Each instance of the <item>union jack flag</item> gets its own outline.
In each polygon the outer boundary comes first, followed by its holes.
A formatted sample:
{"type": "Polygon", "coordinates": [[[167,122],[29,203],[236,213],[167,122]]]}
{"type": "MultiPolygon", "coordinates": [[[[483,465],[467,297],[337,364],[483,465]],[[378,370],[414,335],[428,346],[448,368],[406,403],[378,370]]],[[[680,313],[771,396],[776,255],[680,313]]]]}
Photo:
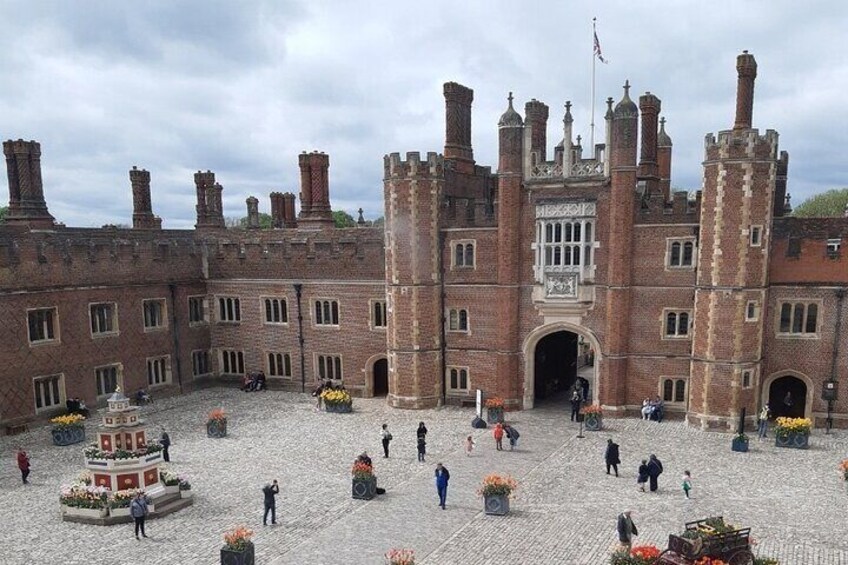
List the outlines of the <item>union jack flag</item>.
{"type": "Polygon", "coordinates": [[[605,64],[609,62],[602,56],[601,48],[598,37],[596,32],[593,32],[594,38],[594,54],[601,62],[605,64]]]}

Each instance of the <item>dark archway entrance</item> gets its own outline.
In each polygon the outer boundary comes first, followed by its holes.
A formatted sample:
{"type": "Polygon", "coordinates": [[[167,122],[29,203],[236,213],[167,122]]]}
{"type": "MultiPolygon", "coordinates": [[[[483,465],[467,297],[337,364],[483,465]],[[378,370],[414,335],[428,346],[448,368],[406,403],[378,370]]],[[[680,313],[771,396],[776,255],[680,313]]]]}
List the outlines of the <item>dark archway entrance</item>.
{"type": "Polygon", "coordinates": [[[802,380],[794,376],[789,375],[775,379],[771,384],[769,388],[769,398],[768,402],[772,413],[775,417],[789,417],[800,418],[806,416],[807,388],[806,383],[802,380]]]}
{"type": "Polygon", "coordinates": [[[373,366],[373,395],[376,397],[387,396],[389,391],[388,380],[388,368],[387,359],[383,358],[376,361],[373,366]]]}
{"type": "Polygon", "coordinates": [[[572,332],[560,331],[548,335],[539,340],[536,346],[534,358],[535,368],[535,384],[534,397],[537,402],[549,400],[560,400],[564,401],[568,399],[567,391],[574,385],[577,375],[578,335],[572,332]]]}

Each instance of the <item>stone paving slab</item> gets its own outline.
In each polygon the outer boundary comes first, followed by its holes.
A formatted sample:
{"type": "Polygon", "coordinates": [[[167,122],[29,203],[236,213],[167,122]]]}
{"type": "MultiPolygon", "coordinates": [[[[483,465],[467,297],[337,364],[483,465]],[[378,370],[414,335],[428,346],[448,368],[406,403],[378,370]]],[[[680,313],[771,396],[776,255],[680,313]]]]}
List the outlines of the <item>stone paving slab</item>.
{"type": "MultiPolygon", "coordinates": [[[[190,475],[196,493],[193,507],[148,523],[149,540],[135,541],[131,525],[101,527],[62,523],[58,507],[59,485],[70,481],[82,468],[81,446],[52,447],[47,426],[0,440],[4,465],[0,466],[0,535],[5,542],[0,564],[217,564],[222,532],[242,523],[256,529],[257,564],[379,564],[390,547],[412,547],[423,565],[542,564],[603,564],[615,539],[615,515],[630,506],[641,534],[637,541],[664,546],[669,533],[680,531],[684,522],[720,513],[734,523],[752,527],[758,552],[780,558],[784,565],[848,565],[847,493],[836,472],[837,461],[848,456],[848,443],[844,430],[827,437],[816,431],[809,451],[781,449],[753,440],[751,454],[730,453],[730,437],[688,428],[679,422],[606,421],[610,429],[578,439],[564,406],[509,414],[522,435],[518,452],[496,452],[489,432],[470,429],[473,410],[450,408],[422,411],[392,410],[379,400],[356,399],[353,415],[316,413],[311,396],[277,391],[247,394],[231,389],[212,389],[161,401],[143,410],[155,435],[163,425],[172,436],[172,469],[190,475]],[[521,482],[508,517],[485,516],[476,491],[483,476],[494,471],[511,474],[521,482]],[[353,458],[366,447],[374,459],[379,483],[388,493],[371,501],[351,500],[349,470],[353,458]],[[639,458],[655,452],[666,465],[659,494],[638,493],[634,480],[639,458]],[[276,527],[262,527],[262,483],[279,478],[278,523],[276,527]],[[228,438],[216,440],[205,437],[205,413],[220,405],[230,413],[228,438]],[[438,509],[432,469],[440,459],[452,471],[447,510],[438,509]],[[608,436],[621,443],[621,479],[604,474],[603,449],[608,436]],[[33,464],[30,486],[21,486],[12,448],[20,443],[30,452],[33,464]],[[429,427],[427,465],[416,462],[415,430],[420,419],[429,427]],[[394,437],[391,459],[381,458],[380,423],[387,422],[394,437]],[[679,486],[684,468],[693,471],[695,499],[686,501],[679,486]],[[477,437],[478,450],[467,458],[461,446],[468,433],[477,437]]],[[[96,422],[87,423],[88,439],[94,439],[96,422]]]]}

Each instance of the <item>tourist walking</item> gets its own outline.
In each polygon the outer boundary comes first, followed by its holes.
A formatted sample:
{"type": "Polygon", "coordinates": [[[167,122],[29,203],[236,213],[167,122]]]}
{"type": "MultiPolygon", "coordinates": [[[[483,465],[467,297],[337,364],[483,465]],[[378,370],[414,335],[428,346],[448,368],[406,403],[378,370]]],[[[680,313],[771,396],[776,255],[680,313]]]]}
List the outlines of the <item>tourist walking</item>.
{"type": "Polygon", "coordinates": [[[618,464],[620,463],[619,452],[619,445],[617,444],[610,438],[607,445],[605,454],[606,474],[610,475],[610,467],[614,470],[616,478],[618,475],[618,464]]]}
{"type": "Polygon", "coordinates": [[[498,422],[495,426],[493,433],[494,438],[496,443],[496,450],[503,450],[502,441],[504,434],[504,427],[502,423],[498,422]]]}
{"type": "Polygon", "coordinates": [[[631,517],[632,510],[626,510],[617,517],[617,531],[621,549],[629,551],[632,546],[632,537],[638,535],[638,530],[631,517]]]}
{"type": "Polygon", "coordinates": [[[418,460],[421,464],[425,462],[426,448],[426,441],[424,435],[419,435],[417,440],[417,444],[418,460]]]}
{"type": "Polygon", "coordinates": [[[470,435],[466,437],[465,446],[466,455],[470,457],[475,446],[476,445],[473,439],[473,436],[470,435]]]}
{"type": "Polygon", "coordinates": [[[570,401],[571,405],[571,422],[578,421],[578,417],[582,401],[581,393],[577,390],[572,391],[572,397],[570,401]]]}
{"type": "Polygon", "coordinates": [[[443,466],[441,462],[437,464],[435,471],[435,480],[437,491],[439,498],[439,505],[443,510],[445,509],[448,484],[450,478],[450,474],[447,468],[443,466]]]}
{"type": "Polygon", "coordinates": [[[510,425],[505,425],[504,429],[510,444],[510,450],[512,451],[517,446],[520,435],[517,429],[510,425]]]}
{"type": "Polygon", "coordinates": [[[638,466],[637,484],[642,492],[645,492],[645,483],[647,483],[649,479],[648,461],[643,459],[639,467],[638,466]]]}
{"type": "Polygon", "coordinates": [[[18,447],[16,456],[18,468],[20,469],[23,484],[28,484],[28,477],[30,473],[30,458],[22,447],[18,447]]]}
{"type": "Polygon", "coordinates": [[[170,462],[169,452],[169,448],[171,444],[170,438],[168,433],[163,430],[159,442],[162,447],[163,453],[163,461],[170,462]]]}
{"type": "Polygon", "coordinates": [[[771,415],[770,407],[769,407],[768,403],[765,403],[762,408],[758,420],[758,436],[760,440],[762,440],[767,437],[768,421],[771,415]]]}
{"type": "Polygon", "coordinates": [[[316,411],[322,411],[322,401],[323,403],[322,393],[325,389],[325,386],[323,382],[320,382],[316,388],[312,391],[312,396],[316,398],[316,411]]]}
{"type": "Polygon", "coordinates": [[[279,494],[279,489],[278,482],[275,478],[271,484],[267,484],[263,487],[264,501],[263,525],[267,525],[267,519],[270,511],[271,516],[271,523],[276,525],[276,495],[279,494]]]}
{"type": "Polygon", "coordinates": [[[692,485],[691,474],[689,470],[685,470],[683,476],[682,487],[686,498],[690,500],[690,490],[692,489],[692,485]]]}
{"type": "Polygon", "coordinates": [[[147,501],[142,491],[138,491],[135,496],[130,505],[130,513],[135,522],[135,536],[138,541],[140,530],[142,537],[147,538],[145,531],[145,519],[148,514],[148,506],[147,501]]]}
{"type": "Polygon", "coordinates": [[[392,439],[392,434],[388,430],[388,426],[384,423],[382,426],[381,434],[382,440],[382,444],[384,452],[384,458],[389,458],[389,444],[393,438],[392,439]]]}
{"type": "Polygon", "coordinates": [[[648,464],[648,472],[650,484],[650,491],[655,493],[658,489],[658,477],[663,473],[663,466],[659,459],[653,454],[651,453],[648,464]]]}

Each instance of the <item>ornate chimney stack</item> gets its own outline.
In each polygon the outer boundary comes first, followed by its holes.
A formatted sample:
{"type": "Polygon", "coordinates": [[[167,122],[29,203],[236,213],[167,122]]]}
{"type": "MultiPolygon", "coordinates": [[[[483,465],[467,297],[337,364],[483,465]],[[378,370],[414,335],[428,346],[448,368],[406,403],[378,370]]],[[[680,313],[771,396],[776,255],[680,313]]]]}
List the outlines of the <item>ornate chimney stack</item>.
{"type": "Polygon", "coordinates": [[[256,229],[260,228],[260,220],[258,206],[259,201],[256,197],[250,196],[246,199],[247,215],[247,229],[256,229]]]}
{"type": "Polygon", "coordinates": [[[546,134],[547,122],[549,115],[549,109],[547,105],[542,102],[533,99],[525,104],[525,124],[531,129],[530,138],[530,149],[531,153],[536,155],[536,163],[542,162],[546,161],[546,134]]]}
{"type": "Polygon", "coordinates": [[[639,105],[641,113],[641,156],[639,166],[639,178],[657,179],[658,175],[657,150],[658,116],[661,109],[661,101],[653,94],[647,92],[639,98],[639,105]]]}
{"type": "Polygon", "coordinates": [[[329,196],[329,156],[322,152],[313,151],[312,153],[302,153],[299,157],[299,164],[301,172],[301,211],[299,217],[299,224],[303,227],[317,228],[334,227],[329,196]]]}
{"type": "Polygon", "coordinates": [[[161,219],[153,215],[152,210],[150,187],[150,173],[145,169],[140,170],[134,165],[129,172],[129,176],[131,183],[133,199],[133,229],[161,229],[161,219]]]}
{"type": "Polygon", "coordinates": [[[284,213],[284,205],[283,194],[279,192],[274,192],[270,193],[271,207],[272,227],[276,229],[282,228],[285,226],[284,213]]]}
{"type": "Polygon", "coordinates": [[[215,183],[215,174],[208,170],[205,172],[197,171],[194,175],[194,181],[196,186],[197,206],[196,204],[197,219],[195,227],[199,228],[208,227],[214,227],[210,219],[210,209],[214,206],[214,202],[209,202],[209,191],[215,183]]]}
{"type": "Polygon", "coordinates": [[[736,66],[738,75],[736,109],[736,114],[735,123],[733,129],[736,130],[751,129],[752,125],[752,114],[753,108],[754,86],[755,79],[757,75],[757,64],[754,57],[746,50],[737,57],[737,64],[736,66]]]}
{"type": "Polygon", "coordinates": [[[43,192],[40,162],[41,151],[39,142],[33,141],[25,141],[20,139],[16,141],[10,140],[3,142],[4,154],[6,158],[10,194],[8,215],[5,220],[9,223],[20,223],[33,227],[43,228],[54,227],[54,218],[48,211],[43,192]]]}
{"type": "Polygon", "coordinates": [[[283,193],[283,211],[284,227],[289,228],[297,228],[297,220],[295,210],[295,205],[296,195],[290,192],[283,193]]]}
{"type": "Polygon", "coordinates": [[[467,87],[454,82],[444,83],[443,91],[446,105],[446,130],[444,158],[474,163],[471,135],[471,107],[473,100],[473,90],[467,87]]]}

